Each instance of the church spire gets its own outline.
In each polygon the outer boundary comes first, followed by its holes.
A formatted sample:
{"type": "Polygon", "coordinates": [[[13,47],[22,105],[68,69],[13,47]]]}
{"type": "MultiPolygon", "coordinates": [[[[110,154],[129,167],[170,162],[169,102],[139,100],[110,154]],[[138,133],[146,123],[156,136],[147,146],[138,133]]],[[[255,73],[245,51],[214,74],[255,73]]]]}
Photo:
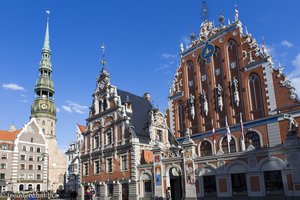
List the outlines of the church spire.
{"type": "Polygon", "coordinates": [[[47,51],[51,51],[50,49],[50,45],[49,30],[49,19],[50,11],[46,11],[47,15],[48,14],[47,18],[46,29],[45,36],[44,40],[43,51],[45,50],[47,51]]]}
{"type": "Polygon", "coordinates": [[[54,103],[54,86],[52,78],[52,73],[51,54],[49,36],[49,17],[50,11],[46,11],[47,15],[46,29],[45,36],[42,51],[42,57],[39,66],[39,77],[37,81],[34,89],[35,95],[35,99],[31,109],[31,117],[42,119],[42,121],[49,121],[48,119],[52,120],[52,125],[51,129],[46,127],[42,126],[45,130],[44,135],[54,137],[55,133],[54,124],[56,120],[56,109],[54,103]]]}

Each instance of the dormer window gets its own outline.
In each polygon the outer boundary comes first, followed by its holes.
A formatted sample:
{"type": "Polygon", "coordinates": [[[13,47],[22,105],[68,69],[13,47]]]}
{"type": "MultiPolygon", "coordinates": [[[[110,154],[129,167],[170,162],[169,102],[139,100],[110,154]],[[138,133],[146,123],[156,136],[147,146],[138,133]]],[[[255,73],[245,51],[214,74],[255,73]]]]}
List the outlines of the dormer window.
{"type": "Polygon", "coordinates": [[[164,142],[163,138],[163,134],[162,130],[157,130],[156,137],[156,139],[160,142],[164,142]]]}

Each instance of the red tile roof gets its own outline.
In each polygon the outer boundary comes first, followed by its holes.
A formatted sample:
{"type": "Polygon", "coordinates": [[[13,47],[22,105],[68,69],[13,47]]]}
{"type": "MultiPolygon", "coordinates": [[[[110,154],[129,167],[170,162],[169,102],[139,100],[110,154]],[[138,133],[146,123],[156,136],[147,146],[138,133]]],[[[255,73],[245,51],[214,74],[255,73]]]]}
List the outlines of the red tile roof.
{"type": "Polygon", "coordinates": [[[14,141],[15,140],[17,136],[22,130],[21,129],[19,130],[15,130],[17,131],[10,132],[6,130],[0,130],[0,140],[10,141],[14,141]]]}
{"type": "Polygon", "coordinates": [[[81,125],[77,123],[77,125],[79,129],[81,132],[82,133],[86,131],[86,126],[81,125]]]}

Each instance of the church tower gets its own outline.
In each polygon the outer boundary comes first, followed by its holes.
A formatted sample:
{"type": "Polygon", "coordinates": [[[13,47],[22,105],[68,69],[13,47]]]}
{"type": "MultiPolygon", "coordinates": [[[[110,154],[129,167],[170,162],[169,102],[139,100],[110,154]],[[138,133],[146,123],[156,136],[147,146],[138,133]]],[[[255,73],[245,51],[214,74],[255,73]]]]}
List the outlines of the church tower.
{"type": "MultiPolygon", "coordinates": [[[[56,108],[54,104],[54,86],[52,78],[52,72],[51,55],[49,33],[49,18],[48,16],[46,26],[46,31],[44,40],[44,44],[42,50],[42,58],[40,62],[39,69],[39,77],[36,83],[34,91],[35,93],[35,97],[34,102],[31,108],[31,118],[35,118],[45,137],[47,141],[48,148],[48,152],[49,166],[48,165],[49,175],[48,179],[49,181],[48,186],[49,184],[48,190],[55,191],[58,189],[62,189],[64,184],[64,175],[66,167],[66,162],[65,155],[59,150],[57,146],[56,133],[56,108]]],[[[48,15],[50,13],[47,11],[48,15]]]]}
{"type": "Polygon", "coordinates": [[[56,139],[56,134],[55,130],[56,122],[56,108],[54,104],[54,86],[52,78],[52,72],[51,55],[49,35],[49,16],[47,19],[46,31],[44,40],[44,44],[42,50],[42,58],[40,62],[39,71],[39,77],[36,83],[34,91],[35,91],[35,99],[31,109],[31,118],[36,118],[40,127],[42,128],[43,132],[47,139],[51,138],[56,139]]]}

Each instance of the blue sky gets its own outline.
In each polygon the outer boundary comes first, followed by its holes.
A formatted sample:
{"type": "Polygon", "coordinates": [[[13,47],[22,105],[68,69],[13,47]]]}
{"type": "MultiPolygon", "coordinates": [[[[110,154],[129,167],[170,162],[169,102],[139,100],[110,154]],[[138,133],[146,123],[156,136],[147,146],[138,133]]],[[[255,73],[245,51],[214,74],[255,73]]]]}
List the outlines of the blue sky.
{"type": "MultiPolygon", "coordinates": [[[[96,86],[96,78],[99,74],[101,67],[99,62],[101,58],[100,44],[105,43],[107,49],[106,54],[112,84],[124,90],[140,95],[150,91],[152,101],[162,110],[167,104],[168,86],[172,81],[179,59],[179,41],[186,41],[191,32],[198,34],[201,21],[201,0],[191,0],[187,1],[177,0],[122,0],[100,1],[57,0],[29,1],[3,0],[0,4],[0,115],[0,129],[8,129],[13,120],[17,128],[21,128],[28,120],[30,115],[30,109],[34,96],[34,86],[38,76],[38,69],[44,37],[46,21],[46,10],[50,10],[50,42],[52,53],[53,77],[55,85],[55,104],[60,111],[57,115],[57,136],[59,147],[65,149],[69,142],[75,140],[75,130],[77,122],[84,124],[92,101],[92,94],[96,86]]],[[[300,85],[300,29],[299,14],[300,1],[296,0],[281,1],[277,0],[208,0],[209,20],[217,22],[219,12],[232,21],[234,17],[234,4],[238,6],[240,19],[261,45],[263,36],[277,68],[279,60],[285,68],[284,72],[289,75],[296,85],[300,85]]]]}

